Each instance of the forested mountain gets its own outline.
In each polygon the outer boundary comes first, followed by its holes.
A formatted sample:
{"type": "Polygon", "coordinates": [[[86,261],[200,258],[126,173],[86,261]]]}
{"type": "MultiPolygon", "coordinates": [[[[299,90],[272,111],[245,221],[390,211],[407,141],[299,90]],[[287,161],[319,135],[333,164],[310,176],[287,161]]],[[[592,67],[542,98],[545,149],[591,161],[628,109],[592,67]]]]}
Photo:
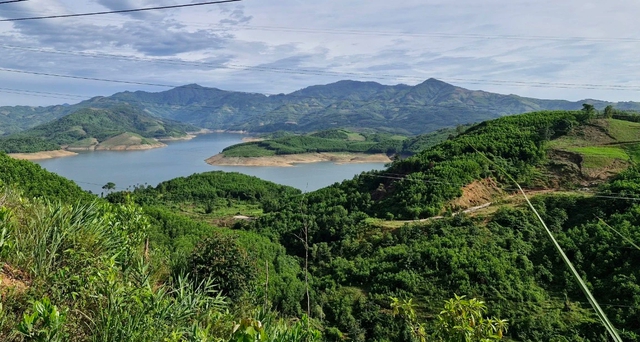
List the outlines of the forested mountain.
{"type": "Polygon", "coordinates": [[[62,148],[87,150],[100,149],[107,149],[117,146],[147,145],[158,144],[157,138],[174,138],[185,137],[188,131],[198,130],[194,126],[153,117],[137,108],[127,105],[119,104],[106,109],[88,108],[81,109],[63,117],[19,133],[0,138],[0,149],[8,153],[21,152],[34,152],[46,150],[54,150],[62,148]]]}
{"type": "Polygon", "coordinates": [[[17,132],[49,122],[54,120],[69,113],[75,107],[69,106],[58,105],[56,106],[41,107],[21,106],[6,106],[0,107],[0,136],[6,135],[17,132]]]}
{"type": "MultiPolygon", "coordinates": [[[[212,172],[178,178],[161,184],[107,195],[107,201],[72,197],[77,189],[29,163],[0,158],[3,169],[0,195],[0,340],[92,341],[268,341],[272,342],[343,341],[607,341],[606,331],[535,216],[515,191],[513,179],[523,186],[539,212],[625,342],[640,340],[640,286],[639,249],[633,244],[640,240],[640,173],[636,166],[640,158],[640,117],[623,113],[601,116],[587,106],[581,111],[538,112],[486,121],[406,159],[393,162],[387,170],[364,173],[350,180],[308,193],[234,173],[212,172]],[[460,210],[489,202],[490,206],[465,213],[460,210]],[[43,181],[52,191],[35,193],[43,181]],[[68,186],[68,195],[54,197],[68,186]]],[[[339,135],[341,131],[328,131],[321,136],[339,135]]]]}
{"type": "Polygon", "coordinates": [[[48,119],[61,116],[82,108],[106,108],[125,103],[141,109],[154,116],[192,124],[202,128],[229,130],[242,130],[252,132],[272,132],[280,130],[307,132],[336,128],[344,128],[358,130],[373,130],[404,134],[419,134],[457,125],[478,122],[507,115],[542,110],[577,110],[585,103],[593,104],[599,110],[610,104],[619,109],[640,110],[640,103],[630,102],[611,103],[594,100],[585,100],[574,102],[558,100],[546,100],[468,90],[434,79],[430,79],[415,86],[402,85],[388,86],[373,82],[341,81],[332,84],[312,86],[289,94],[269,95],[228,91],[191,84],[156,93],[140,91],[118,93],[108,97],[96,97],[72,106],[32,107],[1,107],[0,126],[5,134],[34,126],[48,119]]]}

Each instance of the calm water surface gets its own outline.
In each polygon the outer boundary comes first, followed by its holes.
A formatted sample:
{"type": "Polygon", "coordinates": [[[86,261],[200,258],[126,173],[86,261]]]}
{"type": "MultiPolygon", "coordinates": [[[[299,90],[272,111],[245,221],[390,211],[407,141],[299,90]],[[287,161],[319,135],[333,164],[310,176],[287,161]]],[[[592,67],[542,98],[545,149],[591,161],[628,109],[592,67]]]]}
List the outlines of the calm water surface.
{"type": "Polygon", "coordinates": [[[106,151],[79,153],[78,156],[35,161],[48,170],[75,181],[83,188],[97,194],[103,191],[101,187],[108,182],[116,183],[117,190],[124,190],[131,186],[148,184],[154,186],[163,181],[182,176],[186,176],[196,173],[218,170],[243,173],[281,184],[292,186],[305,191],[312,191],[352,177],[364,171],[385,168],[383,163],[346,164],[338,165],[328,162],[321,163],[301,164],[294,167],[252,167],[230,166],[212,166],[205,163],[205,159],[222,151],[225,147],[242,142],[242,134],[214,133],[199,136],[189,141],[168,142],[168,147],[142,151],[106,151]]]}

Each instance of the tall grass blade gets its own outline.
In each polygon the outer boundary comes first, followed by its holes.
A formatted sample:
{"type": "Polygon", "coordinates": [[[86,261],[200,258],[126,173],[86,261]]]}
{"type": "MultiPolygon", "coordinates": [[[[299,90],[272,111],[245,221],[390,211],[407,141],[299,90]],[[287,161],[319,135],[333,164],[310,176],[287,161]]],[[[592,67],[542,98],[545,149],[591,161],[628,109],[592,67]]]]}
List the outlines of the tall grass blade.
{"type": "Polygon", "coordinates": [[[564,262],[578,282],[582,290],[586,296],[589,302],[602,322],[608,332],[614,341],[619,342],[623,342],[617,331],[604,312],[588,288],[586,284],[575,268],[574,266],[563,250],[546,224],[538,212],[532,204],[525,192],[517,181],[508,173],[498,165],[481,152],[480,152],[472,146],[474,150],[495,166],[516,185],[526,201],[531,210],[533,211],[540,222],[557,250],[560,254],[564,262]]]}

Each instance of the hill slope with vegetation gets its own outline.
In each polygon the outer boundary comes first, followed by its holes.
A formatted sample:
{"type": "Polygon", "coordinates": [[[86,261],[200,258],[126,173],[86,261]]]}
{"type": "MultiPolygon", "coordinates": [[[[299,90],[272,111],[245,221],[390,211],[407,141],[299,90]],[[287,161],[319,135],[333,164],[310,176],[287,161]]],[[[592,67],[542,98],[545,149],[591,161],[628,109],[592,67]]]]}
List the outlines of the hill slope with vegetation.
{"type": "MultiPolygon", "coordinates": [[[[178,178],[158,185],[108,195],[109,203],[75,204],[62,198],[62,204],[23,195],[21,181],[0,185],[0,293],[3,299],[0,315],[0,339],[9,340],[257,341],[413,341],[423,339],[442,341],[470,340],[567,341],[606,341],[608,334],[532,212],[514,199],[511,175],[535,198],[531,200],[625,342],[639,340],[640,270],[632,261],[640,259],[640,250],[629,242],[640,241],[640,172],[636,169],[637,116],[598,117],[591,108],[581,111],[539,112],[487,121],[409,158],[393,162],[386,171],[365,173],[347,181],[308,194],[243,175],[214,172],[178,178]],[[499,201],[485,211],[454,214],[453,201],[472,194],[481,184],[494,190],[487,199],[499,201]],[[429,220],[410,220],[430,216],[429,220]]],[[[17,175],[27,162],[5,164],[17,175]]]]}
{"type": "MultiPolygon", "coordinates": [[[[398,339],[408,327],[387,311],[389,297],[413,298],[414,308],[426,323],[427,332],[435,328],[435,321],[427,319],[441,302],[459,293],[486,299],[491,313],[509,321],[509,336],[517,340],[546,341],[560,339],[570,341],[598,341],[606,339],[606,331],[590,309],[588,302],[561,260],[536,218],[527,208],[499,200],[513,191],[514,185],[506,175],[512,176],[524,186],[547,193],[536,198],[534,204],[580,271],[588,280],[610,319],[628,342],[637,339],[640,329],[634,317],[640,305],[635,297],[639,292],[634,280],[640,270],[631,266],[628,259],[640,256],[640,251],[625,242],[603,222],[635,241],[640,237],[635,215],[639,174],[635,168],[635,123],[595,117],[595,111],[539,112],[484,122],[461,135],[404,160],[394,162],[386,171],[365,173],[351,180],[305,195],[303,204],[291,203],[265,212],[256,220],[245,224],[244,229],[275,236],[288,251],[302,259],[308,254],[313,277],[316,311],[336,333],[334,341],[344,336],[357,341],[398,339]],[[597,150],[609,142],[591,140],[584,133],[593,129],[607,131],[629,154],[607,153],[608,162],[625,164],[605,177],[593,178],[589,172],[590,165],[574,164],[582,173],[565,178],[556,165],[566,161],[555,157],[555,153],[576,147],[586,141],[597,150]],[[465,196],[479,181],[495,190],[485,200],[499,202],[486,214],[445,216],[422,221],[389,221],[400,217],[404,220],[437,215],[447,211],[455,200],[465,196]],[[591,192],[579,191],[555,195],[548,193],[559,188],[582,188],[584,180],[590,182],[591,192]],[[293,234],[306,237],[310,247],[289,238],[293,234]],[[564,140],[579,140],[575,145],[553,145],[564,140]],[[614,177],[608,184],[602,179],[614,177]]],[[[586,157],[593,152],[588,149],[575,152],[586,157]]]]}
{"type": "Polygon", "coordinates": [[[612,103],[594,100],[585,100],[574,102],[558,100],[545,100],[464,89],[435,79],[430,79],[416,86],[400,85],[388,86],[373,82],[341,81],[332,84],[311,86],[288,94],[268,95],[228,91],[191,84],[156,93],[140,91],[119,93],[106,97],[97,97],[69,106],[31,107],[0,107],[0,135],[26,129],[81,109],[92,108],[108,109],[123,104],[133,106],[156,117],[188,123],[200,127],[218,130],[246,131],[254,133],[274,132],[281,130],[303,133],[339,128],[361,131],[366,129],[405,135],[416,135],[459,124],[469,124],[503,116],[541,110],[577,110],[585,103],[593,104],[597,110],[611,104],[622,110],[640,110],[640,104],[633,102],[612,103]]]}
{"type": "Polygon", "coordinates": [[[140,148],[155,146],[162,146],[157,139],[187,137],[187,131],[198,130],[193,126],[155,118],[131,106],[120,105],[107,109],[88,108],[79,110],[56,120],[10,136],[0,138],[0,149],[8,153],[31,152],[63,149],[76,150],[123,149],[135,147],[140,148]]]}

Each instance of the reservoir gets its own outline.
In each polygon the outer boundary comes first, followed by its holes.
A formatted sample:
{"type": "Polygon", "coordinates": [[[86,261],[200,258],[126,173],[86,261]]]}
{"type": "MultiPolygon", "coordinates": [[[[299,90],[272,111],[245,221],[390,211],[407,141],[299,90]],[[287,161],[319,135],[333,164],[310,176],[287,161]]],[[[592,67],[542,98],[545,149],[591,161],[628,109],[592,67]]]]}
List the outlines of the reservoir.
{"type": "Polygon", "coordinates": [[[76,182],[79,186],[96,194],[103,192],[102,186],[109,182],[116,183],[116,190],[126,190],[138,185],[149,185],[154,186],[163,181],[196,173],[219,170],[229,172],[237,172],[257,177],[280,184],[292,186],[305,191],[311,191],[351,178],[364,171],[384,169],[384,163],[336,164],[329,162],[302,164],[291,167],[255,167],[233,166],[213,166],[205,163],[205,159],[219,153],[226,147],[242,142],[243,135],[226,133],[213,133],[196,136],[193,140],[169,142],[167,147],[140,151],[104,151],[79,153],[77,156],[34,161],[46,169],[76,182]]]}

